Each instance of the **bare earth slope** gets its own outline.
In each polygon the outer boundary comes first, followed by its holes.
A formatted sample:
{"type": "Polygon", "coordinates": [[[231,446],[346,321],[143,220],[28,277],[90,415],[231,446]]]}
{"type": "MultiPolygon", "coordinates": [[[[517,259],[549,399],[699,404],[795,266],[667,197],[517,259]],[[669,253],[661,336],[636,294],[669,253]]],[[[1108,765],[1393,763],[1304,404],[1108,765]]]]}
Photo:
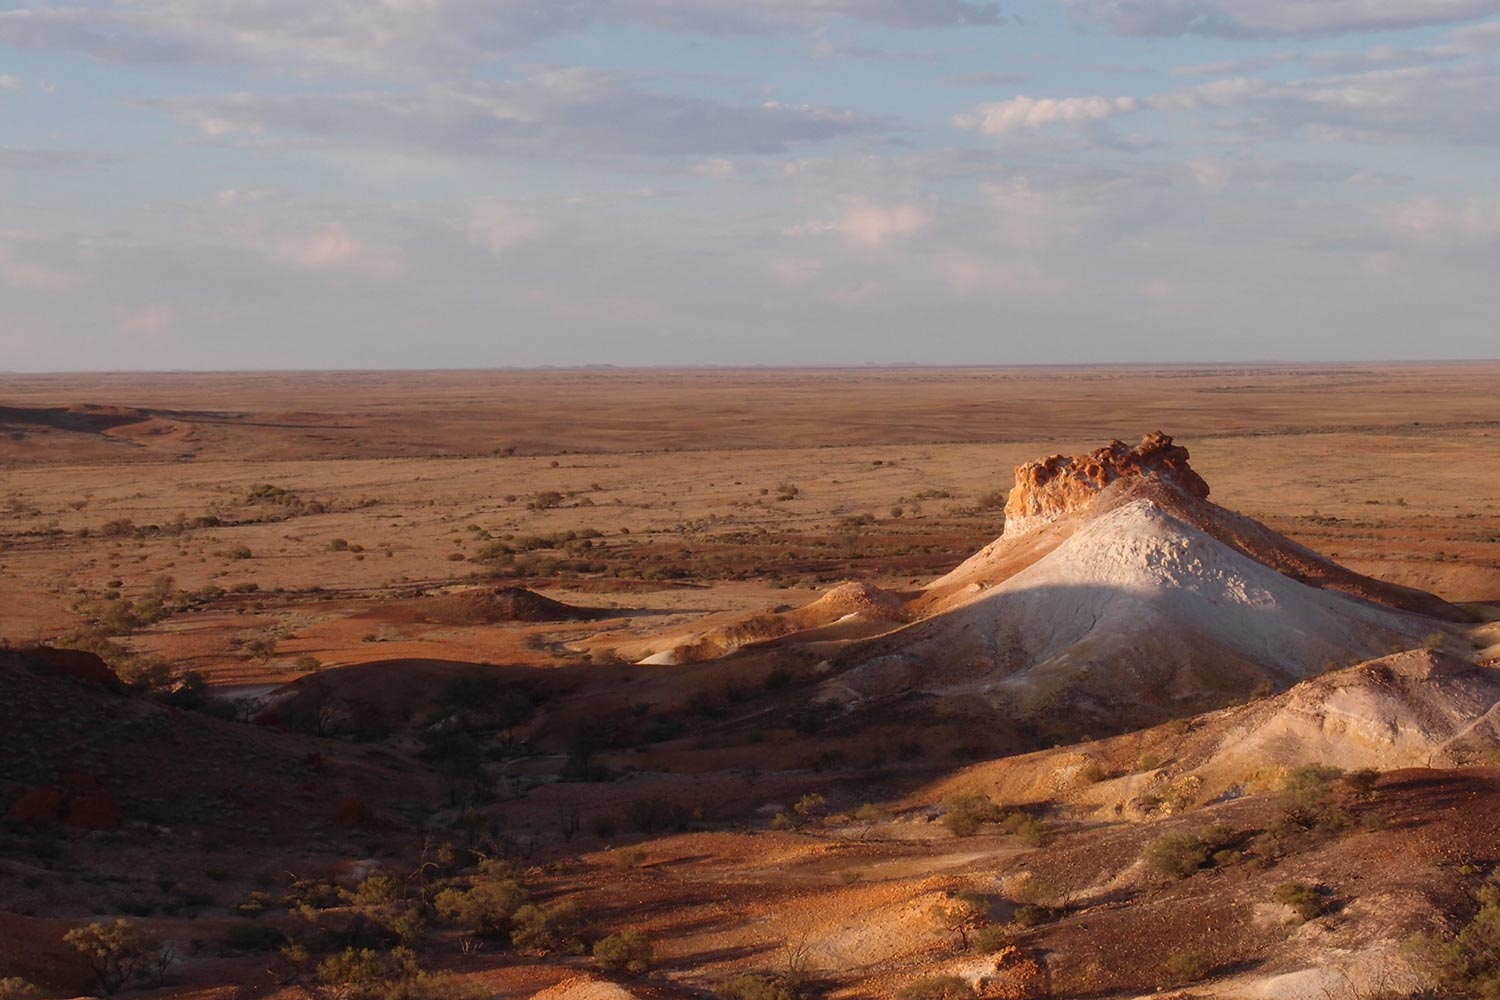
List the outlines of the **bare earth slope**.
{"type": "Polygon", "coordinates": [[[916,625],[851,648],[840,662],[846,669],[826,687],[830,695],[851,703],[908,690],[949,691],[962,688],[1005,700],[1015,712],[1054,722],[1128,728],[1247,695],[1263,683],[1279,686],[1314,675],[1351,655],[1363,660],[1412,645],[1433,629],[1432,621],[1297,582],[1249,558],[1141,498],[1089,521],[1054,551],[1024,571],[916,625]]]}
{"type": "Polygon", "coordinates": [[[975,765],[925,790],[918,798],[932,800],[957,792],[983,791],[1009,803],[1068,801],[1074,808],[1104,816],[1140,817],[1274,787],[1288,769],[1311,762],[1353,770],[1363,768],[1463,767],[1492,760],[1500,744],[1500,673],[1445,652],[1422,649],[1395,654],[1308,680],[1278,695],[1142,732],[975,765]]]}

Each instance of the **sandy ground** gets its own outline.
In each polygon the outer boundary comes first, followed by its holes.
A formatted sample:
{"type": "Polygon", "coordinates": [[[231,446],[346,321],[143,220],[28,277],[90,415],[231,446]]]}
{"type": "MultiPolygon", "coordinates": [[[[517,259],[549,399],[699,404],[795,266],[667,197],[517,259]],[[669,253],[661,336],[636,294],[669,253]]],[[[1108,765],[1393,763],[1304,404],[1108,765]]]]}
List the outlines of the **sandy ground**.
{"type": "MultiPolygon", "coordinates": [[[[996,370],[211,376],[0,376],[1,571],[11,598],[0,609],[0,636],[23,642],[72,629],[112,589],[131,597],[165,574],[180,588],[257,589],[214,601],[209,611],[149,628],[140,641],[239,684],[282,673],[299,654],[338,664],[372,658],[370,643],[397,643],[379,655],[433,655],[439,645],[476,658],[535,661],[554,633],[535,628],[502,637],[348,621],[372,602],[491,577],[481,553],[492,541],[597,531],[589,550],[542,548],[499,578],[535,583],[554,597],[607,589],[597,602],[637,612],[636,632],[674,616],[802,603],[809,590],[851,577],[897,588],[935,578],[998,533],[998,511],[977,508],[980,498],[1008,488],[1015,463],[1161,427],[1189,447],[1217,502],[1255,517],[1356,569],[1465,602],[1500,597],[1500,449],[1488,391],[1500,366],[1455,365],[1416,368],[996,370]],[[52,410],[86,402],[125,410],[127,420],[173,422],[171,433],[130,433],[137,423],[60,430],[52,410]],[[238,659],[233,646],[269,634],[279,641],[270,669],[238,659]],[[108,535],[110,522],[164,526],[217,516],[222,526],[108,535]],[[292,492],[305,506],[297,509],[251,499],[261,483],[292,492]],[[601,571],[553,571],[546,560],[581,558],[601,571]],[[618,570],[651,566],[657,582],[621,579],[618,570]],[[549,492],[560,494],[555,506],[531,510],[549,492]]],[[[558,638],[599,631],[569,627],[558,638]]]]}

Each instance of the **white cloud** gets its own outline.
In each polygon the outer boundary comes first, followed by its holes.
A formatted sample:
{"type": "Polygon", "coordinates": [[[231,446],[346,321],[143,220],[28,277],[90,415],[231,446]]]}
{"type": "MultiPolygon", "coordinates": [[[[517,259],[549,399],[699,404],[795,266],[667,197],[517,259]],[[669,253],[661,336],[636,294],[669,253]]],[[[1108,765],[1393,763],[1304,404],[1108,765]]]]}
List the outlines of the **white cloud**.
{"type": "Polygon", "coordinates": [[[953,294],[963,297],[1005,296],[1039,296],[1057,294],[1065,289],[1063,275],[1048,272],[1034,260],[1013,255],[1002,258],[989,257],[965,251],[952,251],[939,256],[932,264],[934,272],[953,294]]]}
{"type": "Polygon", "coordinates": [[[1142,110],[1142,103],[1134,97],[1098,97],[1035,98],[1021,96],[1007,100],[981,104],[954,117],[953,122],[957,127],[990,135],[1000,135],[1020,131],[1040,129],[1052,125],[1074,125],[1101,122],[1113,117],[1142,110]]]}
{"type": "Polygon", "coordinates": [[[157,301],[147,303],[135,308],[117,310],[116,330],[121,334],[130,337],[153,339],[164,337],[175,331],[177,324],[177,313],[173,306],[164,302],[157,301]]]}
{"type": "Polygon", "coordinates": [[[693,172],[702,176],[718,179],[724,179],[734,175],[736,171],[734,162],[726,158],[712,158],[698,162],[693,168],[693,172]]]}
{"type": "Polygon", "coordinates": [[[9,74],[0,74],[0,92],[10,92],[19,91],[23,85],[19,77],[9,74]]]}
{"type": "Polygon", "coordinates": [[[1009,87],[1022,83],[1026,78],[1024,74],[1000,71],[988,71],[953,75],[945,78],[944,82],[950,85],[957,86],[1009,87]]]}
{"type": "Polygon", "coordinates": [[[487,250],[496,256],[501,256],[529,241],[541,233],[543,227],[535,213],[525,208],[496,201],[483,201],[470,206],[466,229],[470,242],[487,250]]]}
{"type": "Polygon", "coordinates": [[[61,149],[18,147],[0,147],[0,170],[62,170],[76,168],[99,168],[116,164],[118,157],[97,152],[61,149]]]}
{"type": "Polygon", "coordinates": [[[842,215],[838,219],[816,221],[791,226],[784,230],[787,235],[795,237],[813,237],[830,234],[839,236],[855,247],[870,250],[880,249],[893,241],[912,237],[925,228],[930,220],[929,214],[921,206],[908,203],[880,204],[861,197],[850,200],[842,215]]]}
{"type": "Polygon", "coordinates": [[[1238,112],[1242,117],[1241,127],[1251,134],[1271,134],[1325,142],[1420,141],[1486,145],[1500,144],[1500,68],[1484,60],[1440,65],[1406,65],[1290,80],[1271,80],[1247,76],[1219,79],[1149,96],[1035,98],[1023,97],[978,106],[954,117],[953,125],[991,135],[1006,135],[1058,125],[1101,125],[1114,117],[1141,112],[1187,113],[1205,111],[1238,112]]]}
{"type": "Polygon", "coordinates": [[[0,12],[0,41],[19,46],[78,49],[105,61],[174,63],[238,61],[386,74],[417,69],[442,70],[484,63],[524,50],[539,41],[604,22],[642,24],[667,30],[724,33],[815,30],[838,16],[896,28],[1000,24],[1000,4],[975,0],[384,0],[376,3],[293,0],[108,0],[96,5],[42,1],[30,7],[0,12]]]}
{"type": "Polygon", "coordinates": [[[1471,66],[1414,66],[1280,82],[1245,78],[1217,81],[1151,99],[1152,106],[1163,109],[1228,108],[1249,114],[1256,130],[1299,135],[1325,141],[1428,141],[1489,145],[1500,142],[1500,70],[1487,65],[1471,66]]]}
{"type": "Polygon", "coordinates": [[[58,292],[74,287],[78,270],[66,267],[54,243],[30,231],[0,231],[0,283],[11,287],[42,292],[58,292]]]}
{"type": "Polygon", "coordinates": [[[399,249],[392,245],[355,234],[345,225],[335,220],[268,235],[257,243],[258,247],[271,262],[305,272],[346,272],[381,277],[394,276],[402,270],[402,259],[399,249]]]}
{"type": "Polygon", "coordinates": [[[233,189],[225,189],[215,194],[215,202],[219,207],[228,208],[238,206],[259,204],[279,198],[279,194],[275,191],[256,189],[249,190],[233,189]]]}
{"type": "Polygon", "coordinates": [[[413,92],[369,91],[338,94],[269,95],[243,93],[217,97],[179,97],[145,103],[165,111],[209,137],[293,135],[333,144],[453,156],[557,156],[573,159],[594,155],[760,155],[781,153],[795,145],[877,130],[877,124],[847,111],[773,103],[751,106],[724,104],[705,98],[645,90],[639,75],[581,68],[543,70],[508,82],[426,86],[413,92]]]}
{"type": "Polygon", "coordinates": [[[213,244],[252,253],[277,267],[297,273],[389,278],[406,269],[398,224],[388,218],[347,209],[309,206],[276,191],[227,189],[214,196],[214,210],[193,219],[199,237],[213,244]]]}
{"type": "Polygon", "coordinates": [[[1500,14],[1500,0],[1065,0],[1073,16],[1082,24],[1129,36],[1171,36],[1194,35],[1234,38],[1314,36],[1401,29],[1474,20],[1500,14]]]}
{"type": "Polygon", "coordinates": [[[1500,199],[1472,199],[1451,205],[1429,197],[1410,201],[1385,210],[1382,214],[1386,226],[1400,238],[1421,247],[1435,249],[1475,249],[1500,245],[1500,199]]]}
{"type": "Polygon", "coordinates": [[[824,272],[824,262],[813,258],[794,256],[779,256],[772,259],[770,266],[771,275],[780,284],[786,287],[796,289],[804,288],[815,282],[824,272]]]}

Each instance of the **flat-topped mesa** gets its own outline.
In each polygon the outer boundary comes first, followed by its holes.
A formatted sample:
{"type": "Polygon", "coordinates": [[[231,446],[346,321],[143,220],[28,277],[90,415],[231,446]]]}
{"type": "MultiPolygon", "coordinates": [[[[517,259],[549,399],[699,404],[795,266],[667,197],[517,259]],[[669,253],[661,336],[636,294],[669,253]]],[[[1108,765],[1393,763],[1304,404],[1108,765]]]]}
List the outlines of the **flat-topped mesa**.
{"type": "Polygon", "coordinates": [[[1193,497],[1207,498],[1210,487],[1188,464],[1189,452],[1184,448],[1173,444],[1171,437],[1156,431],[1148,435],[1134,449],[1117,440],[1090,453],[1071,457],[1056,455],[1016,467],[1015,484],[1006,503],[1004,537],[1015,537],[1088,505],[1109,485],[1121,479],[1157,480],[1193,497]]]}

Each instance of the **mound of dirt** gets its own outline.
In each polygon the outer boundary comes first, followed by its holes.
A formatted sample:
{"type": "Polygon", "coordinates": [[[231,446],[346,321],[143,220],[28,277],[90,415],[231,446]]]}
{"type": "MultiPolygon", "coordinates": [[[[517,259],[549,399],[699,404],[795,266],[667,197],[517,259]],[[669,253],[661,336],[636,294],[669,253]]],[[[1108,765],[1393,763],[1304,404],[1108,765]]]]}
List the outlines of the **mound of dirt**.
{"type": "Polygon", "coordinates": [[[361,794],[378,810],[394,799],[424,797],[428,780],[413,766],[342,760],[315,763],[309,753],[316,746],[303,738],[167,707],[144,696],[123,696],[63,674],[13,651],[0,653],[0,686],[7,698],[7,720],[0,732],[0,808],[17,820],[53,823],[61,829],[121,829],[127,837],[144,825],[172,828],[174,838],[204,835],[231,839],[246,835],[247,816],[255,815],[256,843],[303,843],[309,830],[328,822],[331,796],[361,794]]]}
{"type": "Polygon", "coordinates": [[[1202,803],[1274,786],[1287,769],[1315,762],[1351,770],[1465,766],[1492,761],[1500,747],[1500,673],[1442,651],[1420,649],[1391,655],[1305,681],[1280,694],[1140,733],[976,765],[922,793],[925,801],[961,791],[982,790],[1005,802],[1020,803],[1061,801],[1108,816],[1137,816],[1152,812],[1154,802],[1202,803]]]}
{"type": "Polygon", "coordinates": [[[667,665],[705,661],[718,658],[746,647],[778,640],[813,642],[860,638],[889,631],[892,626],[911,620],[904,600],[898,595],[863,582],[849,582],[831,588],[814,601],[802,607],[741,617],[712,628],[669,639],[670,648],[652,654],[639,662],[651,665],[667,665]]]}
{"type": "Polygon", "coordinates": [[[1115,442],[1091,454],[1069,458],[1055,457],[1017,467],[1003,535],[952,571],[930,584],[913,604],[914,611],[928,615],[966,601],[975,588],[990,587],[1022,571],[1052,552],[1083,526],[1117,508],[1144,499],[1249,558],[1308,586],[1338,591],[1396,609],[1461,623],[1475,622],[1475,615],[1431,594],[1377,580],[1352,571],[1250,519],[1206,500],[1210,487],[1187,464],[1187,450],[1171,444],[1171,438],[1159,433],[1150,435],[1134,450],[1115,442]]]}
{"type": "Polygon", "coordinates": [[[423,728],[455,715],[464,715],[473,721],[507,727],[530,713],[529,686],[513,679],[515,674],[503,668],[470,662],[426,659],[390,659],[336,668],[305,676],[270,693],[256,719],[259,723],[316,735],[353,735],[372,737],[423,728]]]}
{"type": "Polygon", "coordinates": [[[1029,719],[1049,738],[1067,738],[1144,726],[1241,700],[1262,683],[1282,687],[1344,663],[1415,646],[1438,627],[1434,621],[1300,583],[1248,557],[1142,497],[1086,519],[1063,543],[1027,568],[990,588],[975,584],[961,602],[922,621],[879,638],[854,644],[834,662],[840,674],[825,684],[824,697],[849,705],[910,693],[972,693],[989,699],[1008,716],[1029,719]]]}
{"type": "Polygon", "coordinates": [[[96,654],[78,650],[62,649],[44,646],[32,646],[16,651],[17,655],[28,664],[115,691],[124,691],[124,685],[110,667],[96,654]]]}
{"type": "Polygon", "coordinates": [[[511,623],[533,623],[587,621],[607,617],[612,613],[602,609],[571,606],[520,587],[504,587],[493,589],[474,590],[418,600],[409,605],[421,620],[434,624],[466,626],[511,623]]]}
{"type": "Polygon", "coordinates": [[[586,975],[577,975],[568,978],[554,986],[533,995],[532,1000],[637,1000],[636,995],[618,984],[599,980],[586,975]]]}

